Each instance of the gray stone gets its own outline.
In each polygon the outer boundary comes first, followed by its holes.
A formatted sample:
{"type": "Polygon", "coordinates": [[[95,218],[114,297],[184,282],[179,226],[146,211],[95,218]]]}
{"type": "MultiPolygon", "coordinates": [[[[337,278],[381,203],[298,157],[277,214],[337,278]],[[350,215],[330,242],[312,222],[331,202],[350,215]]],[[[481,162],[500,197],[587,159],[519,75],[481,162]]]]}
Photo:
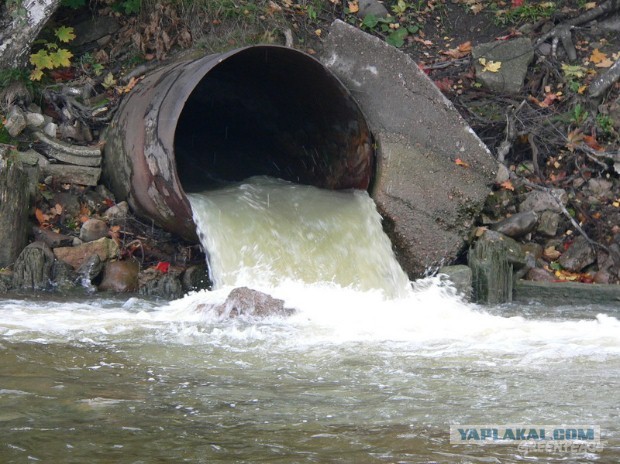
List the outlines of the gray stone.
{"type": "Polygon", "coordinates": [[[510,178],[510,172],[508,168],[502,163],[498,163],[497,173],[496,176],[495,183],[497,184],[501,184],[509,180],[510,178]]]}
{"type": "Polygon", "coordinates": [[[122,219],[128,216],[129,212],[129,207],[127,201],[123,201],[109,208],[104,212],[104,217],[111,219],[122,219]]]}
{"type": "Polygon", "coordinates": [[[42,130],[44,134],[48,135],[50,137],[55,138],[57,135],[58,128],[57,124],[53,123],[54,122],[49,122],[44,126],[42,130]]]}
{"type": "Polygon", "coordinates": [[[607,180],[603,179],[590,179],[587,184],[587,188],[591,194],[596,197],[609,198],[613,195],[612,191],[613,183],[607,180]]]}
{"type": "Polygon", "coordinates": [[[24,112],[19,106],[13,105],[10,109],[7,116],[6,120],[4,124],[5,128],[11,137],[17,137],[27,126],[26,117],[24,112]]]}
{"type": "Polygon", "coordinates": [[[564,189],[553,189],[550,191],[543,191],[535,190],[528,193],[524,201],[519,206],[519,211],[533,211],[538,212],[547,210],[557,212],[562,212],[562,206],[567,205],[568,197],[564,189]]]}
{"type": "Polygon", "coordinates": [[[19,161],[15,159],[7,145],[0,144],[0,244],[0,268],[5,267],[13,263],[26,245],[29,227],[28,214],[30,207],[30,183],[28,175],[19,161]]]}
{"type": "Polygon", "coordinates": [[[540,217],[537,229],[537,232],[545,236],[549,237],[553,237],[556,235],[560,220],[560,214],[550,211],[543,211],[540,217]]]}
{"type": "Polygon", "coordinates": [[[178,274],[171,272],[165,273],[152,269],[148,269],[140,273],[139,278],[139,294],[149,296],[153,296],[171,300],[181,298],[184,294],[182,284],[179,278],[178,274]]]}
{"type": "Polygon", "coordinates": [[[472,297],[472,271],[467,265],[453,265],[451,266],[444,266],[439,269],[439,275],[445,275],[447,280],[450,282],[457,292],[462,295],[468,300],[472,297]]]}
{"type": "Polygon", "coordinates": [[[84,261],[76,271],[79,280],[82,286],[86,288],[94,290],[93,281],[100,275],[104,268],[104,264],[99,255],[95,254],[92,254],[84,261]]]}
{"type": "Polygon", "coordinates": [[[34,128],[38,128],[42,126],[45,122],[45,118],[44,117],[41,113],[35,112],[26,112],[25,115],[27,126],[34,128]]]}
{"type": "Polygon", "coordinates": [[[378,18],[384,18],[388,16],[389,12],[383,4],[376,0],[359,0],[358,4],[359,8],[357,14],[360,18],[364,18],[369,15],[373,15],[378,18]]]}
{"type": "Polygon", "coordinates": [[[533,231],[536,227],[538,220],[538,215],[533,211],[527,211],[525,212],[517,213],[493,225],[492,229],[498,232],[513,238],[521,237],[533,231]]]}
{"type": "Polygon", "coordinates": [[[47,290],[51,288],[52,267],[54,260],[54,255],[50,248],[43,242],[34,242],[29,245],[21,252],[14,265],[13,282],[13,286],[18,289],[39,290],[47,290]]]}
{"type": "Polygon", "coordinates": [[[101,175],[101,168],[97,167],[91,167],[62,164],[51,164],[41,168],[46,176],[52,176],[55,181],[62,183],[68,183],[91,186],[96,186],[101,175]]]}
{"type": "Polygon", "coordinates": [[[589,265],[596,261],[596,255],[593,248],[583,236],[577,236],[570,247],[560,257],[558,261],[561,266],[565,269],[574,272],[579,272],[589,265]]]}
{"type": "Polygon", "coordinates": [[[528,67],[534,57],[534,51],[530,39],[523,37],[505,41],[497,41],[481,44],[473,48],[472,52],[477,78],[481,80],[484,85],[496,92],[516,94],[520,92],[526,75],[528,67]],[[487,63],[491,61],[502,64],[497,72],[485,71],[479,60],[484,58],[487,63]]]}
{"type": "Polygon", "coordinates": [[[385,42],[341,21],[334,21],[325,44],[321,62],[351,90],[364,114],[377,142],[377,173],[371,195],[384,219],[387,232],[395,247],[401,265],[411,277],[424,275],[427,268],[437,267],[442,261],[455,259],[465,246],[469,230],[482,207],[496,176],[497,163],[487,148],[433,83],[419,68],[413,59],[385,42]],[[455,163],[458,158],[467,163],[468,168],[455,163]]]}
{"type": "Polygon", "coordinates": [[[0,294],[7,293],[13,289],[13,272],[8,270],[0,270],[0,294]]]}
{"type": "Polygon", "coordinates": [[[188,267],[182,275],[182,280],[183,288],[186,292],[202,290],[209,290],[212,286],[207,265],[203,264],[204,265],[193,265],[188,267]]]}
{"type": "Polygon", "coordinates": [[[530,281],[545,282],[554,282],[556,279],[554,275],[548,271],[544,269],[540,268],[532,268],[526,273],[525,279],[530,281]]]}
{"type": "Polygon", "coordinates": [[[108,226],[104,221],[97,219],[92,218],[84,222],[80,230],[80,234],[79,238],[84,242],[91,242],[108,236],[109,230],[108,226]]]}
{"type": "Polygon", "coordinates": [[[73,237],[58,233],[48,229],[35,226],[33,229],[33,235],[37,241],[41,241],[45,243],[51,248],[61,247],[66,246],[71,246],[73,241],[73,237]]]}
{"type": "Polygon", "coordinates": [[[78,276],[71,266],[59,260],[55,260],[52,269],[52,283],[55,289],[62,291],[68,291],[77,288],[78,276]]]}
{"type": "Polygon", "coordinates": [[[120,25],[117,20],[110,16],[96,16],[88,19],[75,25],[75,33],[76,37],[71,44],[72,47],[82,47],[97,41],[106,36],[115,33],[120,29],[120,25]]]}

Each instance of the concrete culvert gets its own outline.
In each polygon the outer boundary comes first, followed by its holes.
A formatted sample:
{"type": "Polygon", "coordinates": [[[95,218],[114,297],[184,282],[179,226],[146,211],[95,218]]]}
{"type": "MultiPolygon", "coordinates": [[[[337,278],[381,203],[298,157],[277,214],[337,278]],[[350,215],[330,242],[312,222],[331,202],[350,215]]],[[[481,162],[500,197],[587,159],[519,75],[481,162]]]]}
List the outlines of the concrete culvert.
{"type": "Polygon", "coordinates": [[[123,101],[107,133],[103,171],[106,182],[120,199],[126,199],[137,214],[152,219],[163,228],[190,240],[197,238],[186,193],[214,188],[224,182],[238,181],[254,175],[269,175],[296,182],[332,189],[368,189],[372,179],[374,166],[373,141],[365,118],[347,90],[334,75],[315,59],[301,52],[285,47],[260,45],[231,51],[227,53],[172,63],[146,76],[123,101]]]}

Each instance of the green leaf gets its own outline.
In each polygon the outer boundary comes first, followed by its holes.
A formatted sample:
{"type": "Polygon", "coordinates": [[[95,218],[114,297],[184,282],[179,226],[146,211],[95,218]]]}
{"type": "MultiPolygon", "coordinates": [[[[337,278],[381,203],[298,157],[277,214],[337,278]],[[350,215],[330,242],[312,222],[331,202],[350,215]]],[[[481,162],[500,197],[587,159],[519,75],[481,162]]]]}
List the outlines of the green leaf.
{"type": "Polygon", "coordinates": [[[74,29],[71,27],[61,26],[61,27],[55,30],[55,34],[58,39],[63,43],[67,43],[71,41],[77,37],[74,33],[74,29]]]}
{"type": "Polygon", "coordinates": [[[559,263],[555,262],[551,262],[549,265],[550,268],[554,270],[559,271],[563,269],[561,265],[559,263]]]}
{"type": "Polygon", "coordinates": [[[369,29],[373,29],[379,22],[379,21],[376,15],[372,14],[369,14],[364,17],[364,19],[361,25],[369,29]]]}
{"type": "Polygon", "coordinates": [[[569,78],[571,77],[580,78],[585,76],[586,68],[582,67],[578,65],[574,65],[562,64],[561,67],[566,77],[569,78]]]}
{"type": "Polygon", "coordinates": [[[127,15],[135,13],[139,13],[141,9],[141,0],[124,0],[126,1],[122,2],[122,6],[124,10],[127,15]]]}
{"type": "Polygon", "coordinates": [[[405,39],[408,35],[408,32],[406,28],[399,28],[393,32],[386,38],[386,42],[391,45],[398,48],[402,47],[404,45],[405,39]]]}
{"type": "Polygon", "coordinates": [[[38,70],[42,70],[48,68],[52,68],[54,65],[52,60],[49,54],[46,50],[42,49],[35,54],[30,54],[30,63],[35,66],[38,70]]]}
{"type": "Polygon", "coordinates": [[[71,63],[70,59],[74,56],[69,50],[63,49],[59,49],[50,55],[54,65],[54,67],[70,67],[71,63]]]}

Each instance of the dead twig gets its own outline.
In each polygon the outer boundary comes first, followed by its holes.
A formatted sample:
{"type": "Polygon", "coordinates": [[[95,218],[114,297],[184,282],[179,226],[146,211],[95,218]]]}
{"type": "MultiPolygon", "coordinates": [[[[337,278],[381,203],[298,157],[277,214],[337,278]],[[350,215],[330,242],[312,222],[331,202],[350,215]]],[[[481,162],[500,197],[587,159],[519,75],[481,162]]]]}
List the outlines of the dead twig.
{"type": "Polygon", "coordinates": [[[574,27],[578,25],[584,24],[606,14],[620,10],[620,0],[607,0],[598,6],[576,17],[559,24],[538,39],[535,44],[536,47],[550,39],[552,40],[552,55],[556,56],[558,42],[562,42],[562,45],[566,51],[570,61],[576,60],[577,56],[576,50],[572,41],[571,32],[574,27]]]}

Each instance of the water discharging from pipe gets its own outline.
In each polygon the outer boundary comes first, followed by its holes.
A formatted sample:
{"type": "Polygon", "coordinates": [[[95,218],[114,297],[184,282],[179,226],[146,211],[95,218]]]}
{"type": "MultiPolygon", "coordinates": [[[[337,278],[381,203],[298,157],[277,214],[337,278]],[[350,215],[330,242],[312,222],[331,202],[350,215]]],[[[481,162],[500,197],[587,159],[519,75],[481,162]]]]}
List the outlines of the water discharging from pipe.
{"type": "Polygon", "coordinates": [[[371,198],[365,190],[332,191],[293,183],[265,176],[257,176],[223,189],[188,195],[203,247],[208,253],[213,280],[216,287],[229,286],[272,286],[287,280],[309,283],[330,282],[342,287],[350,287],[360,290],[380,289],[389,297],[404,296],[409,288],[408,278],[396,260],[389,240],[382,230],[380,217],[371,198]]]}

